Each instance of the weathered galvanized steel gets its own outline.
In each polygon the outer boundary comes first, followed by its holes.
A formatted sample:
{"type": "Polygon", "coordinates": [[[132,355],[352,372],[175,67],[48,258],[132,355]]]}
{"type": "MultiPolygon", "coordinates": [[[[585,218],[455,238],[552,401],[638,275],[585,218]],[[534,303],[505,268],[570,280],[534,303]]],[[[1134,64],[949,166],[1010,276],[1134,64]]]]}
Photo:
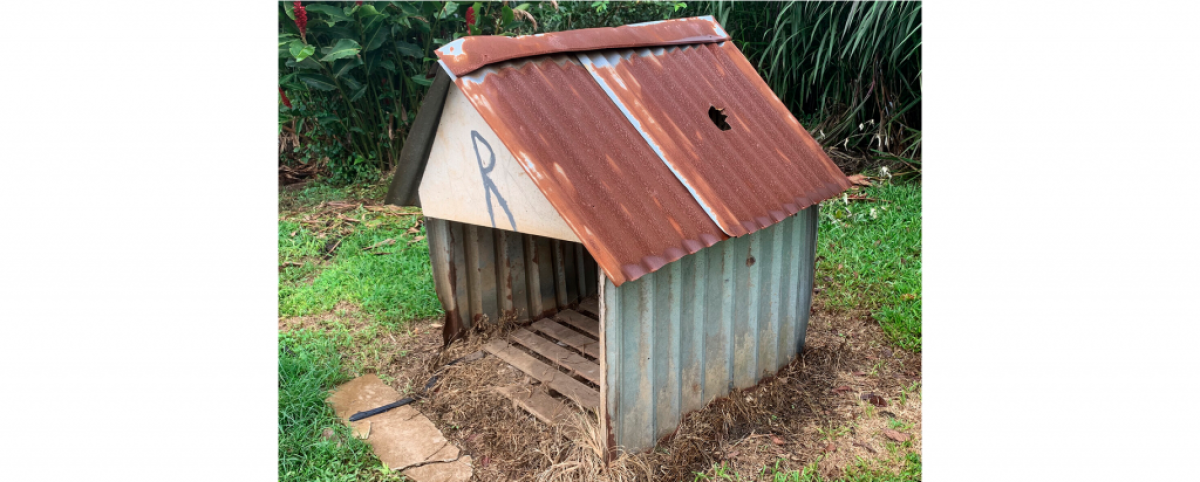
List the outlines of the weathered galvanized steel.
{"type": "Polygon", "coordinates": [[[454,76],[461,76],[487,65],[519,58],[578,51],[605,49],[704,43],[729,40],[729,36],[711,16],[677,19],[629,25],[613,28],[594,28],[514,37],[492,36],[467,36],[451,42],[435,51],[440,61],[454,76]]]}
{"type": "Polygon", "coordinates": [[[577,304],[581,298],[596,294],[598,289],[598,268],[581,244],[427,217],[426,225],[435,289],[446,313],[444,336],[447,341],[485,318],[493,323],[507,316],[518,322],[528,321],[551,315],[577,304]]]}
{"type": "Polygon", "coordinates": [[[615,284],[620,285],[726,238],[625,117],[576,59],[565,55],[530,59],[487,66],[455,82],[615,284]]]}
{"type": "Polygon", "coordinates": [[[685,414],[735,390],[750,387],[788,363],[803,347],[811,303],[818,206],[812,206],[782,221],[748,235],[724,241],[670,264],[661,270],[618,287],[606,279],[601,289],[602,373],[601,388],[604,398],[600,415],[608,434],[606,441],[610,456],[617,448],[634,453],[652,448],[659,439],[675,430],[685,414]]]}
{"type": "Polygon", "coordinates": [[[451,84],[438,131],[419,190],[423,214],[430,217],[542,236],[578,243],[578,238],[479,114],[456,86],[451,84]]]}
{"type": "Polygon", "coordinates": [[[578,58],[649,144],[726,234],[736,237],[756,231],[848,188],[851,183],[771,90],[732,42],[700,45],[600,51],[579,53],[578,58]]]}

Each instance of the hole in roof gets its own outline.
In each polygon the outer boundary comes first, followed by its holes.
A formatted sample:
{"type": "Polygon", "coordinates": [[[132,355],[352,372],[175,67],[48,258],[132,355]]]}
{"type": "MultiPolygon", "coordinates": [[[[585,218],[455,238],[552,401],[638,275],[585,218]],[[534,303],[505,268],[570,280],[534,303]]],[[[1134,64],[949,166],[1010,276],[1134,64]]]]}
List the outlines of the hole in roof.
{"type": "Polygon", "coordinates": [[[710,119],[717,127],[723,131],[727,131],[731,129],[731,127],[726,121],[727,116],[723,113],[724,109],[717,108],[714,106],[710,106],[708,113],[710,119]]]}

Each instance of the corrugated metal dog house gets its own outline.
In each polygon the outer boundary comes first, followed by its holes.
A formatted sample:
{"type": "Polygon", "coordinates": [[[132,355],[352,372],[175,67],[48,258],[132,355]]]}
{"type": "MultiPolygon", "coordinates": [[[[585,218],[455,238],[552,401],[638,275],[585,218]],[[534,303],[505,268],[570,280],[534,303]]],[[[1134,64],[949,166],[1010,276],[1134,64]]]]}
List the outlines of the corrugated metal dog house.
{"type": "MultiPolygon", "coordinates": [[[[810,307],[818,202],[844,191],[851,184],[780,101],[711,16],[520,37],[464,37],[437,50],[442,70],[426,99],[405,149],[388,201],[399,204],[420,204],[425,212],[437,293],[447,311],[447,339],[473,324],[504,317],[532,324],[488,349],[542,381],[544,386],[598,413],[607,454],[648,449],[676,428],[683,415],[735,390],[750,387],[791,360],[803,345],[810,307]]],[[[518,395],[506,392],[540,418],[553,422],[547,393],[518,395]]]]}

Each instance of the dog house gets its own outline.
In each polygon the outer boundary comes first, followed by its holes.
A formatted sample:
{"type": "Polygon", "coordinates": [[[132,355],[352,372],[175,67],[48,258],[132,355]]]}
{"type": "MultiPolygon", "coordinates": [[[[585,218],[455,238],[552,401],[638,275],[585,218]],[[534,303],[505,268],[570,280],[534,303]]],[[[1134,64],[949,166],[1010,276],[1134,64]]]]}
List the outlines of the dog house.
{"type": "Polygon", "coordinates": [[[504,340],[494,340],[487,350],[541,381],[541,386],[501,391],[550,424],[568,408],[562,397],[594,412],[603,431],[606,458],[624,451],[645,451],[676,428],[685,414],[735,390],[752,386],[790,361],[802,348],[810,310],[818,203],[850,187],[848,180],[774,94],[712,16],[518,37],[465,36],[436,50],[441,68],[412,129],[388,201],[424,208],[437,294],[446,310],[446,342],[473,325],[507,319],[526,325],[504,340]]]}

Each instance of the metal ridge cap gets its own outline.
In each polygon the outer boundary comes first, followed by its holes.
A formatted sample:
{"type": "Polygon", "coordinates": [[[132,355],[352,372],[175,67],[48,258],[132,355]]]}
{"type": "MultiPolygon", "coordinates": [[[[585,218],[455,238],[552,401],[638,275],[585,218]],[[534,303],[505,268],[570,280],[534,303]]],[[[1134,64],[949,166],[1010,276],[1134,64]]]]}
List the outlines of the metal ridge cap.
{"type": "Polygon", "coordinates": [[[688,44],[718,43],[731,40],[729,34],[709,15],[625,25],[617,27],[602,27],[511,37],[487,35],[461,37],[435,50],[436,55],[447,71],[457,76],[463,76],[490,64],[531,56],[567,53],[618,48],[631,48],[688,44]],[[711,27],[711,33],[674,31],[694,26],[711,27]],[[495,52],[472,53],[467,51],[481,48],[495,52]]]}

